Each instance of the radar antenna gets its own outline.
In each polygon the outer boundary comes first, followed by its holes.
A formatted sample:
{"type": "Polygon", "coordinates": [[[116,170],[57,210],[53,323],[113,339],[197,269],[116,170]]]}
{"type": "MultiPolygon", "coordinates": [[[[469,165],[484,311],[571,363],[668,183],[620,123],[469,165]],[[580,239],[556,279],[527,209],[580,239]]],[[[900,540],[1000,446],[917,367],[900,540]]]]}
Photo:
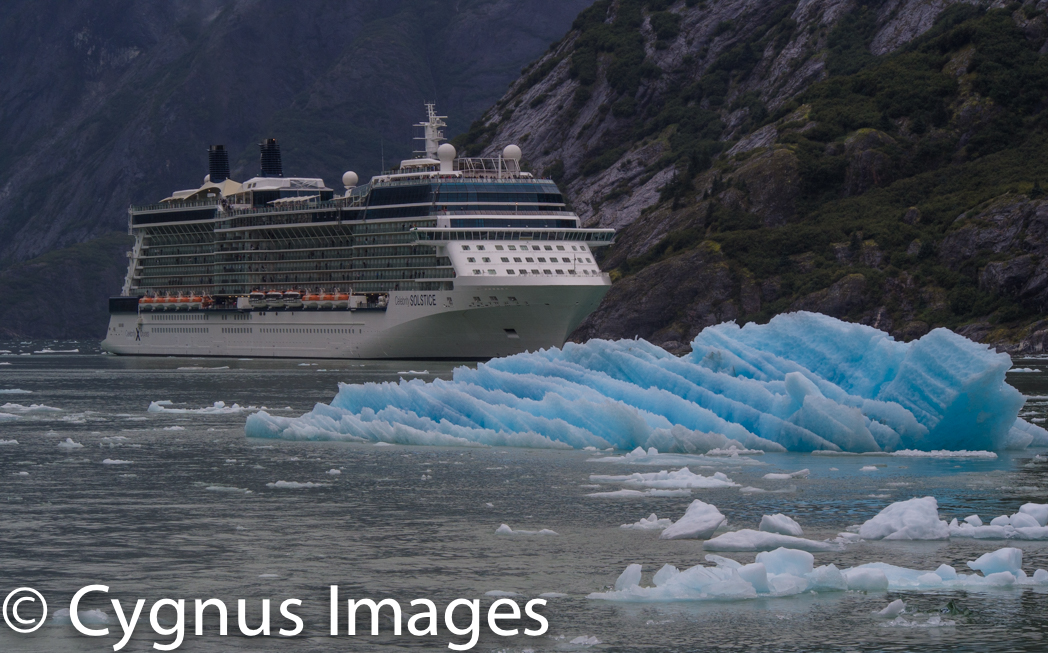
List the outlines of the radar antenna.
{"type": "Polygon", "coordinates": [[[436,114],[435,103],[425,103],[429,120],[415,125],[424,129],[424,136],[420,137],[415,137],[415,140],[421,140],[425,141],[425,151],[415,151],[416,154],[425,154],[427,158],[437,159],[437,150],[440,142],[446,140],[443,133],[442,128],[447,126],[444,120],[448,116],[440,116],[436,114]]]}

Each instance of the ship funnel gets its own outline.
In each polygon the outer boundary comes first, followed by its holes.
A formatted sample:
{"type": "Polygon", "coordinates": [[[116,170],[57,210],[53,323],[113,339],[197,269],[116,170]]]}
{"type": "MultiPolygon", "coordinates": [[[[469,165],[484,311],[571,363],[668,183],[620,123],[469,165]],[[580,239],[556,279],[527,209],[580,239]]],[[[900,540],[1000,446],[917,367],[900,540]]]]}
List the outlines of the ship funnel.
{"type": "Polygon", "coordinates": [[[228,152],[223,145],[213,145],[209,148],[208,155],[209,181],[220,184],[225,180],[229,178],[230,172],[228,152]]]}
{"type": "Polygon", "coordinates": [[[275,138],[270,138],[260,143],[260,177],[282,177],[282,167],[281,156],[279,146],[275,138]]]}

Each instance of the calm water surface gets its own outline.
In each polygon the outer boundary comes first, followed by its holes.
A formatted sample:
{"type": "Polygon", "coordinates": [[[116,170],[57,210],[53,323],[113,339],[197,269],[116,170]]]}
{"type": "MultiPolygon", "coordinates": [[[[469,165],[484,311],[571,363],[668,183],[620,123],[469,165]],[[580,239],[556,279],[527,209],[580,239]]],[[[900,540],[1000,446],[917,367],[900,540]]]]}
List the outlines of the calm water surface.
{"type": "MultiPolygon", "coordinates": [[[[109,613],[111,636],[90,639],[52,621],[32,635],[16,636],[0,624],[0,649],[16,651],[106,651],[118,641],[120,628],[108,599],[119,598],[127,608],[143,597],[146,611],[125,651],[148,651],[160,638],[148,626],[148,608],[159,598],[187,599],[187,635],[180,651],[325,651],[438,648],[469,639],[450,635],[442,624],[436,638],[393,637],[385,620],[382,636],[328,636],[328,586],[339,584],[342,598],[432,599],[441,609],[459,596],[491,603],[488,591],[516,592],[520,603],[549,591],[569,595],[548,600],[549,632],[540,637],[499,638],[485,627],[475,651],[654,650],[887,650],[1044,651],[1048,592],[1041,590],[991,592],[829,593],[737,603],[613,604],[584,598],[610,585],[630,562],[644,565],[644,585],[663,563],[686,567],[705,562],[700,541],[659,541],[656,533],[618,529],[651,513],[677,519],[694,497],[716,504],[735,528],[755,528],[762,515],[782,512],[797,518],[811,539],[828,538],[874,515],[891,501],[933,494],[944,517],[1011,515],[1024,501],[1048,502],[1048,463],[1033,460],[1040,449],[1005,455],[994,461],[928,460],[857,456],[765,455],[748,465],[726,462],[694,472],[723,471],[738,483],[782,493],[742,494],[737,488],[695,491],[692,496],[618,500],[586,497],[598,490],[588,476],[660,469],[598,462],[592,452],[418,447],[248,440],[242,430],[247,412],[216,414],[149,414],[150,401],[170,400],[173,408],[201,408],[221,401],[296,416],[333,397],[339,382],[387,381],[401,377],[450,378],[452,363],[155,359],[103,356],[94,343],[0,342],[0,390],[29,390],[31,394],[0,394],[0,411],[21,417],[0,422],[0,452],[0,588],[4,594],[21,585],[39,589],[53,611],[67,606],[72,593],[86,584],[108,584],[110,595],[94,595],[84,606],[109,613]],[[872,614],[900,596],[924,623],[950,602],[966,614],[945,616],[955,627],[894,628],[872,614]],[[230,608],[230,636],[220,637],[211,625],[202,637],[193,636],[192,599],[221,598],[230,608]],[[243,637],[236,626],[236,599],[247,599],[250,626],[257,625],[263,598],[272,600],[273,637],[243,637]],[[286,598],[301,598],[305,632],[292,640],[276,636],[276,628],[289,627],[276,608],[286,598]],[[516,529],[553,529],[556,537],[496,536],[502,522],[516,529]],[[808,480],[767,481],[764,473],[811,469],[808,480]],[[295,489],[269,486],[278,481],[322,485],[295,489]],[[579,636],[596,637],[598,645],[571,644],[579,636]],[[79,353],[21,354],[77,348],[79,353]],[[24,411],[33,404],[61,409],[24,411]],[[82,448],[59,447],[69,437],[82,448]],[[872,463],[878,472],[857,471],[872,463]]],[[[929,543],[859,543],[839,553],[816,554],[816,563],[844,567],[876,560],[931,570],[943,563],[958,566],[1005,543],[961,540],[929,543]]],[[[1028,418],[1042,419],[1048,404],[1048,373],[1024,373],[1008,377],[1024,394],[1045,397],[1027,403],[1028,418]]],[[[1027,572],[1048,567],[1048,543],[1020,543],[1027,572]]],[[[1025,360],[1016,365],[1044,370],[1048,362],[1025,360]]],[[[755,554],[729,554],[745,564],[755,554]]]]}

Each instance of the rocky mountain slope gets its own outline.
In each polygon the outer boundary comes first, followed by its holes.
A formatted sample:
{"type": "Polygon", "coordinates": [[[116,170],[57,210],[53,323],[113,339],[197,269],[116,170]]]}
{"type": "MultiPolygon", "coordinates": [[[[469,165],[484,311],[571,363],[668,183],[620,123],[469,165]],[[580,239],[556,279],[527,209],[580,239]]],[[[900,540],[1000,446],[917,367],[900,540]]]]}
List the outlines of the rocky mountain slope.
{"type": "Polygon", "coordinates": [[[424,117],[423,101],[436,101],[452,132],[461,131],[497,99],[525,65],[563,35],[588,0],[418,0],[270,3],[253,0],[176,0],[154,4],[122,1],[74,2],[12,0],[0,6],[0,271],[6,298],[0,309],[0,333],[43,336],[101,336],[105,327],[98,310],[107,295],[118,291],[126,260],[109,234],[126,230],[126,206],[158,200],[174,190],[198,186],[206,172],[206,149],[212,143],[224,143],[232,154],[234,178],[243,179],[256,173],[259,140],[272,136],[280,140],[288,173],[323,177],[334,186],[346,169],[356,170],[364,178],[378,171],[384,152],[386,163],[408,156],[415,145],[411,125],[424,117]],[[56,270],[92,269],[106,259],[110,264],[99,279],[118,280],[73,292],[56,270]],[[45,310],[32,290],[56,280],[63,298],[62,311],[45,310]]]}
{"type": "Polygon", "coordinates": [[[640,336],[679,352],[703,326],[726,320],[763,321],[784,310],[808,309],[877,326],[907,340],[944,325],[1013,352],[1042,352],[1048,335],[1048,322],[1040,319],[1048,303],[1048,243],[1043,239],[1048,209],[1041,186],[1048,184],[1048,77],[1046,1],[903,0],[599,0],[577,17],[570,32],[527,70],[501,100],[456,141],[470,153],[492,152],[509,142],[519,143],[530,166],[562,182],[588,225],[616,227],[620,234],[602,261],[616,282],[600,308],[576,332],[573,338],[640,336]]]}

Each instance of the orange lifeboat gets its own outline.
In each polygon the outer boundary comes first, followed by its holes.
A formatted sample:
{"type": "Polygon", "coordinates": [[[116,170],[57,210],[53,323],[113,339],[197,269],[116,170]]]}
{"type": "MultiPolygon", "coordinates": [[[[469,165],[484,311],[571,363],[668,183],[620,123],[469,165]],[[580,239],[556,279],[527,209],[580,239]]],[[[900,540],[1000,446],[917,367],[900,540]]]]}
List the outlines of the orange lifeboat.
{"type": "Polygon", "coordinates": [[[191,299],[187,296],[183,296],[180,292],[175,300],[175,306],[176,310],[185,310],[190,308],[191,299]]]}
{"type": "Polygon", "coordinates": [[[140,310],[153,310],[154,306],[156,302],[156,298],[152,296],[146,296],[140,297],[139,304],[140,310]]]}
{"type": "Polygon", "coordinates": [[[158,301],[165,310],[170,310],[176,308],[177,302],[177,298],[173,297],[169,294],[167,294],[162,298],[158,299],[158,301]]]}
{"type": "Polygon", "coordinates": [[[196,294],[192,294],[188,299],[188,309],[201,309],[203,306],[203,296],[196,294]]]}
{"type": "Polygon", "coordinates": [[[319,308],[321,300],[321,295],[318,293],[306,293],[303,297],[303,306],[308,309],[315,309],[319,308]]]}
{"type": "Polygon", "coordinates": [[[349,304],[350,296],[346,293],[336,291],[334,300],[332,304],[333,308],[340,309],[349,309],[349,304]]]}
{"type": "Polygon", "coordinates": [[[319,307],[322,308],[328,309],[332,308],[334,303],[336,299],[336,294],[329,292],[324,292],[321,296],[319,307]]]}

